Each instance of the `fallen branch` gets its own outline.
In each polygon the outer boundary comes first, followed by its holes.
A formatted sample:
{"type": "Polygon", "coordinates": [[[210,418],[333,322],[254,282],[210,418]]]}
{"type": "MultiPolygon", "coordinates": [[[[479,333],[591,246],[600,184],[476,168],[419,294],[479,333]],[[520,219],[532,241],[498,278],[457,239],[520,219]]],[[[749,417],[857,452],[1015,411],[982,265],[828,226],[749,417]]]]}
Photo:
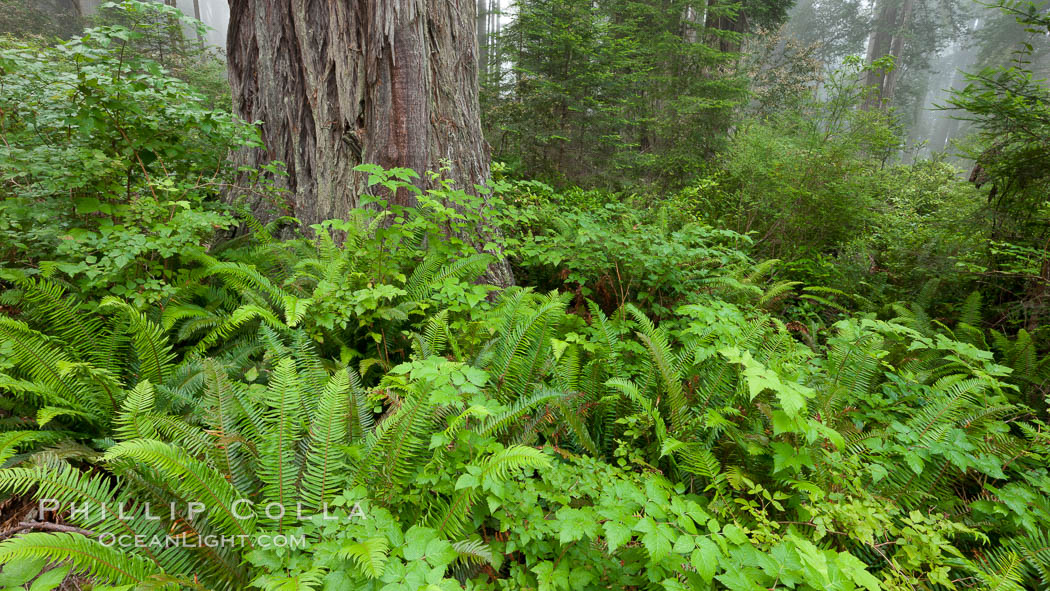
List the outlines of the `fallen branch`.
{"type": "Polygon", "coordinates": [[[0,541],[4,540],[15,535],[28,531],[42,531],[72,533],[78,533],[87,536],[93,536],[94,532],[72,526],[59,524],[48,522],[22,522],[19,525],[4,532],[0,532],[0,541]]]}

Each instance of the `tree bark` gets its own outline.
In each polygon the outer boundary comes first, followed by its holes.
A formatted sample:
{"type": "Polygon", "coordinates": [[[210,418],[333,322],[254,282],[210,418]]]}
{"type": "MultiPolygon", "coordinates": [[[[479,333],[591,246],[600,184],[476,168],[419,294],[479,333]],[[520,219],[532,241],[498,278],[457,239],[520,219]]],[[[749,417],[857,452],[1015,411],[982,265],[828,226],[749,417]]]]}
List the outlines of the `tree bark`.
{"type": "MultiPolygon", "coordinates": [[[[202,21],[201,15],[200,4],[200,0],[193,0],[194,18],[198,21],[202,21]]],[[[203,35],[199,29],[196,32],[198,43],[202,48],[204,45],[204,40],[203,35]]]]}
{"type": "MultiPolygon", "coordinates": [[[[284,163],[287,175],[273,180],[288,194],[286,211],[277,210],[260,199],[249,200],[255,215],[264,221],[282,213],[295,216],[305,225],[346,216],[366,190],[367,175],[352,170],[359,163],[373,163],[387,168],[404,167],[420,172],[444,169],[443,175],[468,192],[489,180],[488,148],[481,131],[478,92],[474,3],[466,0],[229,0],[228,61],[235,111],[247,121],[261,121],[264,148],[243,153],[244,163],[255,167],[276,160],[284,163]]],[[[390,200],[406,207],[414,204],[414,195],[402,190],[390,200]]],[[[491,280],[501,284],[513,282],[505,262],[491,280]]],[[[423,175],[418,184],[425,189],[434,182],[423,175]]]]}
{"type": "Polygon", "coordinates": [[[903,0],[900,17],[890,45],[890,53],[894,58],[895,67],[887,74],[882,98],[887,103],[891,102],[895,96],[897,85],[904,65],[903,60],[904,41],[906,32],[909,26],[914,5],[914,0],[903,0]]]}
{"type": "MultiPolygon", "coordinates": [[[[889,52],[892,36],[892,29],[896,19],[896,8],[897,0],[876,0],[875,9],[875,19],[873,23],[873,29],[868,40],[866,62],[869,66],[889,52]]],[[[885,83],[885,71],[872,68],[866,72],[864,83],[869,88],[864,107],[868,109],[877,108],[881,103],[881,98],[883,87],[885,83]]]]}
{"type": "Polygon", "coordinates": [[[490,31],[488,26],[490,14],[489,8],[490,0],[476,0],[476,15],[478,52],[479,74],[479,79],[486,80],[488,63],[488,47],[490,31]]]}
{"type": "Polygon", "coordinates": [[[741,9],[734,15],[725,14],[725,6],[732,3],[721,0],[707,0],[706,11],[706,27],[711,33],[711,45],[717,47],[721,52],[738,53],[741,49],[741,43],[739,38],[728,38],[724,35],[719,35],[713,31],[721,31],[742,34],[747,30],[747,14],[741,9]]]}
{"type": "Polygon", "coordinates": [[[894,57],[894,66],[892,70],[872,69],[866,73],[865,84],[870,90],[864,105],[865,109],[884,108],[893,100],[901,71],[904,65],[903,61],[904,37],[909,26],[914,4],[914,0],[877,0],[875,11],[876,17],[873,30],[870,36],[867,51],[867,64],[871,65],[878,59],[888,55],[894,57]]]}

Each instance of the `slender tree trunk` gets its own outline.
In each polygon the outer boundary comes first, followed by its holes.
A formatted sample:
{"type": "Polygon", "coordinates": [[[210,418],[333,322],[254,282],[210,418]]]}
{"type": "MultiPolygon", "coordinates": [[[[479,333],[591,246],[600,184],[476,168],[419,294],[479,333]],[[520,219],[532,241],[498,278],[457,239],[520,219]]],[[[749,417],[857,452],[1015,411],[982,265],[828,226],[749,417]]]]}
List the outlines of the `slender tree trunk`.
{"type": "Polygon", "coordinates": [[[747,14],[741,9],[734,15],[727,14],[726,7],[733,3],[722,0],[707,0],[705,20],[705,28],[709,31],[710,45],[717,47],[721,52],[738,53],[741,49],[740,37],[729,36],[716,33],[718,32],[743,34],[747,29],[747,14]]]}
{"type": "Polygon", "coordinates": [[[498,35],[500,31],[500,25],[499,18],[502,8],[499,0],[489,0],[488,15],[488,22],[486,28],[488,36],[486,40],[485,71],[489,74],[494,73],[494,68],[499,66],[496,63],[495,48],[493,44],[494,35],[498,35]]]}
{"type": "Polygon", "coordinates": [[[476,0],[476,14],[477,32],[479,75],[480,80],[486,80],[488,73],[488,62],[489,36],[491,32],[488,27],[490,14],[489,5],[489,0],[476,0]]]}
{"type": "Polygon", "coordinates": [[[682,21],[682,38],[689,43],[697,43],[699,38],[699,30],[702,24],[703,18],[699,15],[697,10],[692,6],[687,6],[684,10],[682,21]]]}
{"type": "MultiPolygon", "coordinates": [[[[876,61],[889,53],[893,34],[893,28],[896,21],[896,13],[898,0],[877,0],[875,6],[875,21],[868,42],[866,62],[869,66],[876,61]]],[[[886,77],[885,70],[872,68],[865,73],[865,85],[870,90],[863,106],[868,109],[877,108],[881,105],[882,95],[886,77]]]]}
{"type": "Polygon", "coordinates": [[[885,108],[895,94],[900,74],[904,65],[903,60],[904,39],[909,26],[914,5],[914,0],[877,0],[875,7],[876,17],[873,30],[870,36],[867,51],[867,62],[870,66],[877,60],[888,55],[894,57],[894,66],[892,70],[878,69],[870,69],[865,76],[865,85],[871,90],[863,106],[868,109],[877,108],[885,108]]]}
{"type": "MultiPolygon", "coordinates": [[[[445,176],[467,191],[489,180],[488,148],[482,135],[479,114],[474,2],[458,0],[230,0],[228,59],[235,111],[247,121],[262,121],[263,148],[243,155],[246,164],[258,166],[275,160],[284,162],[287,176],[274,179],[288,194],[287,210],[276,211],[263,200],[251,201],[254,213],[263,220],[282,213],[294,215],[305,225],[346,216],[366,188],[367,175],[352,170],[361,162],[423,171],[445,169],[445,176]]],[[[502,284],[513,282],[505,262],[490,280],[502,284]]],[[[405,190],[391,198],[400,205],[413,205],[413,195],[405,190]]],[[[432,182],[424,176],[418,183],[426,189],[432,182]]]]}
{"type": "MultiPolygon", "coordinates": [[[[194,18],[198,21],[202,21],[201,16],[200,4],[200,0],[193,0],[194,18]]],[[[199,44],[203,47],[204,41],[202,33],[198,30],[196,33],[197,39],[199,44]]]]}
{"type": "Polygon", "coordinates": [[[882,98],[886,104],[891,102],[895,96],[897,85],[904,65],[903,60],[904,39],[909,26],[914,5],[914,0],[903,0],[899,22],[896,27],[890,46],[890,54],[895,58],[895,67],[886,74],[886,80],[882,98]]]}

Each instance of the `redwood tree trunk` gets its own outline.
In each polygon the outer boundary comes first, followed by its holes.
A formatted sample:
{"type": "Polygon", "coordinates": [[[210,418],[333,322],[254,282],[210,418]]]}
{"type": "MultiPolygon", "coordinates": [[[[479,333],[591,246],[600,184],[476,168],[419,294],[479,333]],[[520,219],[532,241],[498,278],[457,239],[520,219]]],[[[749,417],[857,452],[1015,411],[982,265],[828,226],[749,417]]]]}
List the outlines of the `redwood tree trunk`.
{"type": "Polygon", "coordinates": [[[490,17],[489,4],[491,0],[476,0],[476,30],[478,49],[479,76],[483,79],[487,76],[488,56],[488,47],[490,31],[488,26],[490,17]]]}
{"type": "MultiPolygon", "coordinates": [[[[244,154],[246,164],[259,165],[276,160],[284,162],[288,176],[276,180],[288,192],[289,211],[268,210],[263,200],[253,202],[254,213],[264,220],[278,214],[292,214],[306,225],[344,216],[357,205],[368,175],[352,171],[360,163],[410,168],[420,172],[440,169],[460,187],[469,191],[489,178],[488,149],[482,134],[479,113],[474,3],[470,0],[229,0],[228,61],[235,111],[247,121],[261,121],[265,148],[244,154]]],[[[392,199],[401,205],[412,205],[414,197],[404,190],[392,199]]],[[[498,283],[509,284],[509,276],[491,278],[498,283]]],[[[418,183],[425,188],[429,182],[424,174],[418,183]]]]}
{"type": "Polygon", "coordinates": [[[889,55],[895,57],[894,68],[890,71],[875,69],[869,70],[865,77],[865,85],[869,87],[870,93],[866,99],[864,107],[868,109],[885,108],[893,99],[901,71],[904,65],[902,61],[904,42],[904,36],[909,25],[914,4],[913,0],[877,0],[875,7],[876,18],[874,22],[874,28],[869,38],[867,53],[867,61],[869,65],[879,58],[889,55]]]}
{"type": "Polygon", "coordinates": [[[914,6],[914,0],[903,0],[903,5],[897,29],[894,34],[890,47],[890,53],[895,59],[895,66],[892,71],[887,73],[883,98],[886,102],[893,101],[901,72],[904,66],[903,59],[903,52],[905,36],[911,17],[914,6]]]}

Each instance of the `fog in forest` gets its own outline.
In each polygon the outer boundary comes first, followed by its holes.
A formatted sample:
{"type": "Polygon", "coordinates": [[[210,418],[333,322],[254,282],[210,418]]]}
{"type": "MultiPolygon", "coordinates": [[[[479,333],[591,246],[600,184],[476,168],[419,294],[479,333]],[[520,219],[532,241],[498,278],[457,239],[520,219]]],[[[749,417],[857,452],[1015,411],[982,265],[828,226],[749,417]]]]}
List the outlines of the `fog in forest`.
{"type": "MultiPolygon", "coordinates": [[[[225,47],[226,41],[226,35],[229,18],[229,6],[227,0],[199,0],[200,20],[210,27],[207,37],[208,43],[221,47],[225,47]]],[[[179,0],[181,9],[188,14],[192,14],[187,10],[186,3],[192,10],[193,0],[179,0]]]]}
{"type": "MultiPolygon", "coordinates": [[[[1030,32],[996,7],[967,0],[799,0],[790,6],[780,30],[780,48],[793,44],[802,47],[802,53],[814,57],[825,75],[843,67],[846,56],[858,56],[868,64],[882,56],[891,55],[895,66],[883,77],[880,98],[894,111],[906,141],[899,156],[905,161],[941,154],[965,167],[972,161],[962,156],[958,144],[972,128],[947,102],[952,92],[967,87],[967,75],[988,68],[1022,63],[1032,68],[1037,75],[1048,73],[1050,48],[1046,35],[1030,32]],[[1018,53],[1031,48],[1027,55],[1018,53]]],[[[499,39],[502,31],[514,22],[515,3],[504,0],[478,0],[479,43],[483,48],[499,39]]],[[[821,82],[814,84],[814,93],[821,97],[821,82]]],[[[510,64],[499,64],[505,70],[510,64]]]]}
{"type": "Polygon", "coordinates": [[[906,158],[925,157],[938,153],[957,154],[953,142],[963,139],[970,128],[957,117],[959,113],[945,108],[952,90],[960,90],[967,85],[966,75],[988,67],[1007,66],[1016,60],[1027,61],[1037,74],[1046,73],[1047,35],[1028,32],[1009,15],[1004,14],[997,8],[959,0],[905,0],[884,6],[884,2],[854,2],[847,0],[801,0],[792,7],[785,29],[792,37],[817,46],[819,55],[826,68],[834,68],[847,54],[860,55],[870,61],[881,53],[892,55],[896,64],[891,75],[897,86],[885,97],[895,109],[907,136],[906,158]],[[1018,55],[1027,42],[1033,47],[1030,55],[1018,55]],[[881,41],[891,51],[883,53],[875,45],[881,41]]]}
{"type": "MultiPolygon", "coordinates": [[[[18,33],[29,32],[56,32],[63,36],[67,36],[76,33],[96,15],[100,6],[105,4],[107,0],[7,0],[0,5],[0,32],[18,33]]],[[[218,47],[225,47],[227,26],[229,21],[229,6],[227,0],[154,0],[177,8],[188,16],[197,18],[210,27],[204,39],[208,44],[218,47]]]]}

